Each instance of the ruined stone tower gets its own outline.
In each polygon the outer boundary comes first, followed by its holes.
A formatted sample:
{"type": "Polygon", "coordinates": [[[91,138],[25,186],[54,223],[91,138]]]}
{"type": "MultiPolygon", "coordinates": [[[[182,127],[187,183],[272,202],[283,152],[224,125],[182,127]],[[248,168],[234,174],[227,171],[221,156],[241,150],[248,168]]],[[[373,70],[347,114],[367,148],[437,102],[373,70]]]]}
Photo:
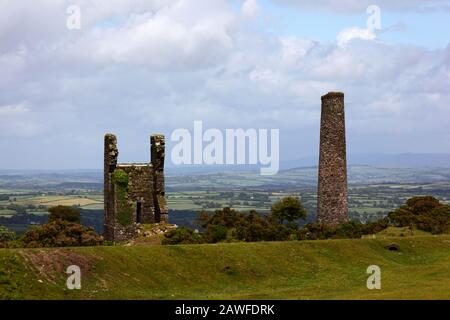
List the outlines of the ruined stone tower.
{"type": "Polygon", "coordinates": [[[342,222],[348,221],[348,202],[347,179],[346,148],[345,125],[344,98],[344,94],[340,92],[330,92],[322,97],[320,144],[320,158],[319,163],[318,186],[317,217],[319,222],[325,223],[329,225],[336,225],[342,222]]]}
{"type": "Polygon", "coordinates": [[[165,198],[164,175],[165,141],[163,135],[152,135],[150,139],[151,149],[151,163],[137,164],[139,163],[117,164],[118,155],[117,140],[114,134],[106,134],[104,141],[104,238],[112,241],[122,241],[136,237],[138,224],[145,223],[168,222],[168,211],[165,198]]]}

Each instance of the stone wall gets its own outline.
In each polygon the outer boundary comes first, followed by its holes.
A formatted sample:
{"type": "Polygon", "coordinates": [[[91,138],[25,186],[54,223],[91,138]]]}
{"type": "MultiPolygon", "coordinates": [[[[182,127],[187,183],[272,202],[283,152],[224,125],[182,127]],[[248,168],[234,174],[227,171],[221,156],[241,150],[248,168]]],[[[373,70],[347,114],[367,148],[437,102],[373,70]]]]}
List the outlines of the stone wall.
{"type": "Polygon", "coordinates": [[[347,179],[346,144],[344,98],[344,94],[339,92],[330,92],[322,97],[320,144],[320,154],[319,167],[317,215],[319,222],[325,223],[331,225],[336,225],[342,222],[348,221],[348,202],[347,179]]]}
{"type": "Polygon", "coordinates": [[[112,182],[112,174],[116,168],[118,156],[117,141],[115,135],[111,134],[106,134],[104,138],[104,235],[105,239],[114,240],[114,214],[113,214],[115,206],[114,193],[114,188],[112,182]]]}

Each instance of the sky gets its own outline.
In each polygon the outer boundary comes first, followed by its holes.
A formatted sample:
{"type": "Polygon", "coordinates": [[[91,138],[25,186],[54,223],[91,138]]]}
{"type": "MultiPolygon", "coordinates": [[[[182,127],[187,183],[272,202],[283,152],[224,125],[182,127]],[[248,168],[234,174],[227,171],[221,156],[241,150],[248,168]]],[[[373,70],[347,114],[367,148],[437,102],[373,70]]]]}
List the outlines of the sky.
{"type": "Polygon", "coordinates": [[[184,128],[193,131],[194,120],[202,120],[205,128],[280,129],[280,161],[288,161],[319,154],[320,97],[329,91],[345,92],[348,153],[450,153],[450,1],[434,0],[360,0],[92,0],[0,0],[0,169],[72,169],[103,168],[103,136],[108,131],[118,136],[119,162],[145,162],[149,160],[149,134],[165,133],[170,152],[170,136],[175,129],[184,128]],[[372,4],[379,8],[379,28],[369,28],[367,21],[373,21],[373,11],[366,11],[372,4]],[[68,27],[68,19],[73,22],[73,4],[79,9],[80,28],[68,27]]]}

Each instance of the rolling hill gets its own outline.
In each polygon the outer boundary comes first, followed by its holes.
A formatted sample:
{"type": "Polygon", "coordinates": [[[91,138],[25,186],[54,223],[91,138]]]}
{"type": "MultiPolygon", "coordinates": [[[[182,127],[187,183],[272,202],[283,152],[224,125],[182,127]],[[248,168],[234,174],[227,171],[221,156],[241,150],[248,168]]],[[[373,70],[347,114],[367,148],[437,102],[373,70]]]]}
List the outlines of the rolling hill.
{"type": "Polygon", "coordinates": [[[376,239],[304,241],[255,243],[226,243],[202,245],[153,246],[117,246],[41,249],[0,249],[0,299],[7,299],[450,299],[450,235],[435,236],[387,237],[380,236],[376,239]],[[73,264],[80,266],[82,273],[82,290],[66,290],[66,268],[73,264]],[[366,283],[368,276],[366,270],[369,265],[377,265],[381,267],[382,290],[367,290],[366,283]],[[392,243],[399,245],[399,251],[390,251],[384,247],[392,243]]]}

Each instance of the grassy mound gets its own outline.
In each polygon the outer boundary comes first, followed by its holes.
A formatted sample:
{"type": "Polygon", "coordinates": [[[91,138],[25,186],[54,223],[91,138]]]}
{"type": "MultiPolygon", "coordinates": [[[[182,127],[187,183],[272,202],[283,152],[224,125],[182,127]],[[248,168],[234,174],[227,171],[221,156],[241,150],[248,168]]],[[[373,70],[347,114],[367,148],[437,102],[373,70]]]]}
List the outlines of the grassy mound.
{"type": "Polygon", "coordinates": [[[450,235],[348,240],[300,241],[285,242],[210,244],[206,245],[91,247],[63,249],[0,249],[0,298],[7,299],[231,299],[450,299],[450,235]],[[70,291],[66,287],[66,268],[74,263],[82,269],[82,289],[70,291]],[[366,270],[369,265],[381,266],[382,290],[368,290],[366,286],[366,270]],[[399,251],[389,251],[385,247],[393,242],[398,245],[399,251]]]}

